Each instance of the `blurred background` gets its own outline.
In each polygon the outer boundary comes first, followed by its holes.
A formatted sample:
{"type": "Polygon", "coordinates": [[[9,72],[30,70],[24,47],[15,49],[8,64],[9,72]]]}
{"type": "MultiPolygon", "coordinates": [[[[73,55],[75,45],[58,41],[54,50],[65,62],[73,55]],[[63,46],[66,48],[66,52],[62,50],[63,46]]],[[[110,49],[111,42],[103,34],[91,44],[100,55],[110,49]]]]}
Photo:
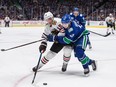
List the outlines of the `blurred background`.
{"type": "Polygon", "coordinates": [[[98,21],[104,21],[105,19],[109,14],[109,12],[110,14],[111,12],[116,19],[116,0],[0,0],[0,20],[3,20],[7,14],[9,16],[11,20],[43,20],[43,14],[48,11],[51,11],[54,15],[56,17],[62,17],[62,15],[66,14],[64,13],[68,13],[72,12],[72,11],[74,7],[78,7],[80,12],[81,13],[85,15],[83,16],[85,16],[87,20],[98,21]]]}

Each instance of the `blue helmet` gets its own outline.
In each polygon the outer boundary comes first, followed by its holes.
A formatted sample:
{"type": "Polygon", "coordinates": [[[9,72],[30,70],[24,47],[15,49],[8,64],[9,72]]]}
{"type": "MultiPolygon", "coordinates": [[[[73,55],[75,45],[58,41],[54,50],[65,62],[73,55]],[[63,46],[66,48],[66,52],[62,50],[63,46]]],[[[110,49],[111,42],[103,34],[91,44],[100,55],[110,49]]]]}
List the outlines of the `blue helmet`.
{"type": "Polygon", "coordinates": [[[64,23],[68,23],[72,20],[71,19],[70,15],[66,14],[62,17],[61,22],[64,23]]]}
{"type": "Polygon", "coordinates": [[[79,10],[76,6],[73,10],[74,11],[78,11],[79,10]]]}

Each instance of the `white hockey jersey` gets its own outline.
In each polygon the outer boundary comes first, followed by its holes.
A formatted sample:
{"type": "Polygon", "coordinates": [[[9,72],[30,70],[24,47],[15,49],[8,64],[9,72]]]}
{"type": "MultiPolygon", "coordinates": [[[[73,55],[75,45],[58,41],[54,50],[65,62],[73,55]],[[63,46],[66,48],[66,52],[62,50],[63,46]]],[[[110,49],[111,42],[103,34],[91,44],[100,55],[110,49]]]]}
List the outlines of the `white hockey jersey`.
{"type": "Polygon", "coordinates": [[[111,24],[115,22],[115,21],[114,17],[109,17],[109,16],[104,20],[108,23],[111,24]]]}
{"type": "Polygon", "coordinates": [[[10,20],[10,19],[7,15],[4,20],[5,22],[9,22],[10,20]]]}
{"type": "MultiPolygon", "coordinates": [[[[61,23],[62,22],[56,19],[55,18],[52,24],[53,25],[47,24],[46,25],[44,31],[42,35],[42,39],[46,39],[42,41],[47,42],[47,36],[50,34],[52,34],[52,31],[56,30],[59,31],[59,29],[58,28],[61,23]]],[[[58,33],[58,35],[64,35],[64,33],[58,33]]]]}

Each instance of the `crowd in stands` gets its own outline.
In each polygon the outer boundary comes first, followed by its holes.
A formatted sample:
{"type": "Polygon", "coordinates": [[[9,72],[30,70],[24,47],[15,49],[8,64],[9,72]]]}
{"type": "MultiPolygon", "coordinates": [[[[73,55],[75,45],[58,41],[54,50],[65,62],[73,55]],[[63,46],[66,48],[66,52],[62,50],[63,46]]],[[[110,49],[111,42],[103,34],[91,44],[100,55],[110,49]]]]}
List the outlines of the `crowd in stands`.
{"type": "Polygon", "coordinates": [[[98,4],[104,0],[0,0],[0,19],[5,19],[3,18],[7,15],[13,20],[42,20],[43,18],[43,14],[48,11],[50,11],[57,17],[62,17],[64,14],[72,12],[72,11],[74,7],[78,7],[80,12],[80,13],[84,14],[88,21],[89,20],[104,20],[109,13],[112,13],[115,17],[116,19],[116,1],[114,0],[110,0],[110,2],[107,2],[103,4],[103,5],[98,8],[96,8],[100,5],[98,4]]]}

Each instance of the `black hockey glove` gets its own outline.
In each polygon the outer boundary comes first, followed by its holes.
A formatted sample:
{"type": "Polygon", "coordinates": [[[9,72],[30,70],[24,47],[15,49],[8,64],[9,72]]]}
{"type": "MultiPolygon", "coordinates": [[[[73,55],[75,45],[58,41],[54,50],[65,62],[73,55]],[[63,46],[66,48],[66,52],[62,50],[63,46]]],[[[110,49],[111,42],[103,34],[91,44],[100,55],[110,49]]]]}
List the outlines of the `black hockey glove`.
{"type": "Polygon", "coordinates": [[[56,35],[60,32],[59,31],[55,29],[56,30],[54,30],[50,32],[54,35],[56,35]]]}
{"type": "Polygon", "coordinates": [[[45,42],[41,42],[41,45],[39,46],[39,50],[42,54],[43,53],[46,51],[47,43],[45,42]]]}

